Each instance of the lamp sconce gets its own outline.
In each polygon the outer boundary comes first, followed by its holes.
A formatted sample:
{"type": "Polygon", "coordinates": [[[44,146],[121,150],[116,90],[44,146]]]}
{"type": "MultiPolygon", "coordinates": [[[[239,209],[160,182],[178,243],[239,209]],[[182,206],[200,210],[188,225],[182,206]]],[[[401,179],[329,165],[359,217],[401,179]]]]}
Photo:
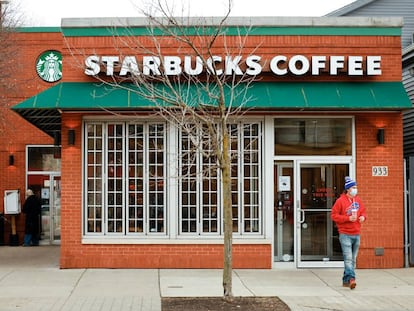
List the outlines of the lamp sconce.
{"type": "Polygon", "coordinates": [[[68,132],[68,145],[74,145],[75,143],[75,130],[71,129],[69,129],[68,132]]]}
{"type": "Polygon", "coordinates": [[[384,128],[379,128],[377,131],[377,138],[378,144],[383,145],[385,142],[385,132],[384,128]]]}
{"type": "Polygon", "coordinates": [[[61,143],[61,139],[60,132],[54,132],[54,146],[60,146],[61,143]]]}
{"type": "Polygon", "coordinates": [[[14,156],[13,154],[10,154],[8,160],[8,162],[9,166],[13,166],[14,164],[14,159],[15,161],[14,156]]]}

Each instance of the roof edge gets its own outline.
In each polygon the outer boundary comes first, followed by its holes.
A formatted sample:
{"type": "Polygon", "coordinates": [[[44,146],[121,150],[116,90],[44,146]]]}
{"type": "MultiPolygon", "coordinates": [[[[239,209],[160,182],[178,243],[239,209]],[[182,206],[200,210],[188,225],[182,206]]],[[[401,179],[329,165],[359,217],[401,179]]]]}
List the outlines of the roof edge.
{"type": "MultiPolygon", "coordinates": [[[[361,27],[403,27],[403,18],[401,17],[305,17],[284,17],[279,16],[271,17],[267,16],[259,17],[254,17],[240,16],[238,17],[230,17],[222,24],[225,26],[239,26],[244,27],[248,26],[267,27],[325,27],[350,27],[354,28],[361,27]]],[[[150,20],[145,17],[112,17],[110,18],[62,18],[61,25],[62,28],[81,28],[88,27],[92,28],[115,27],[148,27],[150,20]]],[[[206,26],[218,26],[222,20],[222,17],[176,17],[180,24],[190,27],[203,25],[206,26]]],[[[164,24],[168,24],[168,19],[159,17],[159,21],[164,24]]]]}
{"type": "Polygon", "coordinates": [[[15,31],[19,33],[57,33],[61,32],[61,28],[59,27],[53,27],[47,26],[43,27],[19,27],[15,28],[15,31]]]}
{"type": "Polygon", "coordinates": [[[376,1],[374,0],[357,0],[343,7],[329,13],[324,16],[330,17],[337,16],[341,16],[349,13],[350,12],[354,11],[370,3],[376,1]]]}

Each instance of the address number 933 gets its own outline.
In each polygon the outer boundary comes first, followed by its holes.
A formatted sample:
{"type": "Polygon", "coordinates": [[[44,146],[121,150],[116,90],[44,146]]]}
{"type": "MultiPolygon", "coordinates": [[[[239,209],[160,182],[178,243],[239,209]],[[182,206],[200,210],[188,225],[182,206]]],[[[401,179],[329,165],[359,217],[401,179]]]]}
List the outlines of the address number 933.
{"type": "Polygon", "coordinates": [[[386,166],[373,166],[372,169],[372,176],[388,176],[388,167],[386,166]]]}

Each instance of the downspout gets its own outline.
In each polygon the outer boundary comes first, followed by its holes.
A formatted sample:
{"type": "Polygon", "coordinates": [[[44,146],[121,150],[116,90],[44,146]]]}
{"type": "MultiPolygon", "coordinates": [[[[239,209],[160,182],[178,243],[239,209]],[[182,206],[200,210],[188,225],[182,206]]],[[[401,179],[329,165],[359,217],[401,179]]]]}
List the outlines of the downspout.
{"type": "Polygon", "coordinates": [[[404,267],[407,268],[409,267],[409,248],[408,227],[408,211],[407,196],[408,198],[410,192],[409,191],[410,188],[406,187],[410,185],[410,180],[407,181],[406,163],[406,159],[405,158],[403,163],[404,167],[404,267]]]}

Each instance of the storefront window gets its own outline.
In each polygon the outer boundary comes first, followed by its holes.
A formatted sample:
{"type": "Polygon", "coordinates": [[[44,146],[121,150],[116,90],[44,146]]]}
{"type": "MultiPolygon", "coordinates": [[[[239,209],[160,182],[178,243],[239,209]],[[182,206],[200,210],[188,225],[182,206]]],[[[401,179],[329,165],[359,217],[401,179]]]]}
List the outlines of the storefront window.
{"type": "MultiPolygon", "coordinates": [[[[216,158],[211,156],[212,144],[208,131],[197,128],[192,136],[187,133],[181,133],[180,148],[181,161],[180,166],[180,189],[181,193],[180,212],[180,234],[222,234],[223,230],[222,223],[222,207],[220,197],[220,175],[216,158]],[[203,143],[198,145],[196,137],[203,137],[203,143]]],[[[233,233],[259,233],[261,229],[260,186],[260,123],[244,124],[230,124],[232,163],[231,161],[233,233]]]]}
{"type": "Polygon", "coordinates": [[[131,234],[154,234],[165,233],[164,182],[165,158],[164,142],[165,124],[88,123],[86,127],[87,152],[86,183],[87,202],[86,215],[86,233],[99,233],[108,235],[131,234]]]}
{"type": "Polygon", "coordinates": [[[349,118],[280,118],[274,120],[275,138],[275,155],[352,155],[352,120],[349,118]]]}
{"type": "MultiPolygon", "coordinates": [[[[177,214],[171,212],[172,221],[179,224],[178,234],[187,236],[214,235],[219,236],[223,234],[223,218],[220,170],[216,159],[212,154],[214,145],[206,127],[195,128],[194,134],[178,130],[179,146],[171,146],[172,150],[167,149],[168,135],[177,135],[166,131],[165,123],[100,122],[92,121],[85,124],[86,157],[85,176],[85,235],[106,235],[110,236],[129,235],[142,236],[165,235],[169,233],[167,226],[167,193],[177,199],[171,201],[170,211],[177,210],[177,214]],[[177,165],[178,176],[169,176],[179,184],[177,192],[173,194],[165,187],[167,178],[167,162],[166,155],[170,153],[179,155],[177,165]]],[[[231,136],[231,161],[233,225],[234,234],[262,233],[261,182],[261,123],[239,123],[229,125],[231,136]]]]}
{"type": "Polygon", "coordinates": [[[164,124],[135,124],[129,125],[128,142],[128,156],[129,160],[128,173],[128,233],[141,233],[147,231],[151,233],[160,233],[165,232],[164,185],[164,154],[164,124]]]}

